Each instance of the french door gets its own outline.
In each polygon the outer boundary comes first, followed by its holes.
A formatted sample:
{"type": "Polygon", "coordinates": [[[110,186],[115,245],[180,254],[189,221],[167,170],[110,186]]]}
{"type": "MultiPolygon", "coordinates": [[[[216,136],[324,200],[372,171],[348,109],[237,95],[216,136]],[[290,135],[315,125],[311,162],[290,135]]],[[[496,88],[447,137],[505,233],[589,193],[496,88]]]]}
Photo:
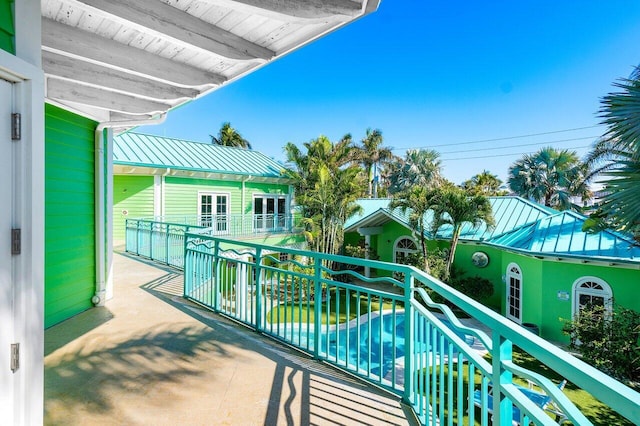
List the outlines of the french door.
{"type": "Polygon", "coordinates": [[[511,263],[507,269],[506,280],[506,287],[507,291],[506,300],[506,317],[518,323],[522,323],[522,273],[518,266],[511,263]]]}
{"type": "Polygon", "coordinates": [[[213,229],[214,233],[224,234],[229,231],[229,197],[227,194],[201,193],[199,196],[199,217],[201,226],[209,227],[213,229]]]}
{"type": "Polygon", "coordinates": [[[254,197],[254,230],[259,231],[266,231],[281,230],[286,227],[286,196],[268,196],[267,195],[254,197]]]}

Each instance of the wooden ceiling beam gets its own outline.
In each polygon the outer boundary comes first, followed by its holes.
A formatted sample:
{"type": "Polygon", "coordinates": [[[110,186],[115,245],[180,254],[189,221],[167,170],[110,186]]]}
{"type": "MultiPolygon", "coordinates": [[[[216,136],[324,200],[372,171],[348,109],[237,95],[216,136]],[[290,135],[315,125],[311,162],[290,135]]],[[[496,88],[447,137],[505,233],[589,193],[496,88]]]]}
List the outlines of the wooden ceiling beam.
{"type": "Polygon", "coordinates": [[[170,100],[189,99],[197,96],[200,92],[194,89],[175,86],[103,66],[47,51],[43,51],[42,56],[44,72],[50,75],[91,85],[95,85],[103,88],[159,100],[170,100]]]}
{"type": "Polygon", "coordinates": [[[60,54],[67,54],[96,62],[109,67],[119,68],[150,78],[160,80],[185,87],[195,87],[207,85],[219,85],[227,79],[223,76],[152,54],[143,50],[101,37],[95,34],[62,24],[50,19],[42,18],[42,45],[44,50],[53,51],[60,54]]]}
{"type": "Polygon", "coordinates": [[[107,91],[96,87],[82,85],[78,83],[49,77],[47,80],[47,97],[55,100],[72,102],[101,109],[135,115],[150,115],[167,111],[173,105],[139,98],[119,93],[107,91]]]}
{"type": "Polygon", "coordinates": [[[358,15],[362,12],[362,4],[349,0],[215,0],[215,4],[223,4],[238,9],[238,5],[243,4],[258,9],[262,9],[266,11],[297,18],[308,19],[314,19],[331,18],[337,15],[342,15],[348,17],[354,17],[358,15]]]}
{"type": "Polygon", "coordinates": [[[142,32],[150,32],[164,39],[170,38],[182,45],[195,47],[226,58],[237,60],[269,60],[275,56],[275,52],[244,39],[230,32],[202,20],[179,9],[157,0],[74,0],[78,3],[90,6],[93,11],[117,22],[137,25],[142,32]]]}

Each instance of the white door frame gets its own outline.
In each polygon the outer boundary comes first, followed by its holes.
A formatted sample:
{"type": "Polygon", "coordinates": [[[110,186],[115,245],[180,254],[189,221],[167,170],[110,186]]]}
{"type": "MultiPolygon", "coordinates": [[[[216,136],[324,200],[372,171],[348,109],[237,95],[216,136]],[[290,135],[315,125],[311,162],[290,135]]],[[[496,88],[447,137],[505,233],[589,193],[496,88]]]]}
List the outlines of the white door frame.
{"type": "MultiPolygon", "coordinates": [[[[16,55],[0,50],[0,78],[14,83],[13,112],[21,114],[21,140],[8,142],[12,144],[14,171],[13,175],[14,187],[11,192],[13,197],[12,228],[21,228],[21,253],[11,256],[14,310],[13,340],[20,345],[19,369],[12,373],[11,383],[0,383],[0,392],[9,392],[14,403],[0,409],[0,424],[43,424],[44,336],[44,134],[44,77],[40,65],[40,4],[34,0],[15,3],[16,41],[16,55]]],[[[9,351],[9,348],[1,347],[0,351],[9,351]]],[[[0,365],[4,369],[10,366],[0,365]]]]}
{"type": "Polygon", "coordinates": [[[510,263],[507,268],[505,277],[506,291],[506,310],[505,314],[507,318],[519,324],[522,324],[523,278],[522,269],[515,263],[510,263]],[[511,315],[510,311],[511,305],[511,279],[517,280],[518,288],[518,305],[516,306],[519,316],[511,315]],[[514,272],[513,269],[515,269],[519,272],[514,272]]]}

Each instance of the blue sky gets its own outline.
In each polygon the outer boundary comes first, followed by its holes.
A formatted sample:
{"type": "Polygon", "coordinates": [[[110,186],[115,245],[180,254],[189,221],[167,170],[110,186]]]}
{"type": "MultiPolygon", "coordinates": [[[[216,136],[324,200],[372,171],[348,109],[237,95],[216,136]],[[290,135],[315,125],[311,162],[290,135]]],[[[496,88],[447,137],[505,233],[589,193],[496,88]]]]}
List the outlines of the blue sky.
{"type": "Polygon", "coordinates": [[[613,81],[629,76],[634,66],[640,64],[640,1],[631,0],[487,2],[406,0],[383,0],[378,11],[198,100],[172,111],[163,125],[141,127],[136,131],[206,142],[228,120],[256,149],[278,160],[285,160],[282,148],[288,141],[300,144],[324,134],[335,141],[348,132],[359,141],[368,127],[381,129],[387,145],[401,156],[407,148],[433,148],[441,153],[445,176],[457,184],[486,169],[506,180],[508,166],[525,152],[532,152],[549,145],[559,148],[572,148],[582,155],[602,131],[597,114],[601,97],[613,90],[613,81]]]}

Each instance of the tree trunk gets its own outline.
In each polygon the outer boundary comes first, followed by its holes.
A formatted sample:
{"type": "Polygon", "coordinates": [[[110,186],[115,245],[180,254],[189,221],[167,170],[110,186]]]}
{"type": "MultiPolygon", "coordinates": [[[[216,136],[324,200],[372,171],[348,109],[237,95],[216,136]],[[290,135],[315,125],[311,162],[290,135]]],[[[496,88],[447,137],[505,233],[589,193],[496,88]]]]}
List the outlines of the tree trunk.
{"type": "Polygon", "coordinates": [[[451,269],[454,260],[455,252],[458,243],[460,227],[456,227],[458,228],[454,228],[453,236],[452,237],[450,250],[447,259],[446,266],[445,275],[443,279],[444,281],[448,281],[450,277],[451,269]]]}
{"type": "Polygon", "coordinates": [[[427,274],[431,274],[430,268],[428,260],[428,255],[427,251],[426,240],[424,236],[424,231],[423,226],[420,226],[421,238],[421,245],[423,257],[424,266],[424,270],[427,274]]]}
{"type": "Polygon", "coordinates": [[[373,189],[373,198],[377,198],[377,188],[378,184],[377,177],[377,165],[378,164],[374,163],[373,168],[373,176],[372,180],[373,184],[372,183],[373,189]]]}

